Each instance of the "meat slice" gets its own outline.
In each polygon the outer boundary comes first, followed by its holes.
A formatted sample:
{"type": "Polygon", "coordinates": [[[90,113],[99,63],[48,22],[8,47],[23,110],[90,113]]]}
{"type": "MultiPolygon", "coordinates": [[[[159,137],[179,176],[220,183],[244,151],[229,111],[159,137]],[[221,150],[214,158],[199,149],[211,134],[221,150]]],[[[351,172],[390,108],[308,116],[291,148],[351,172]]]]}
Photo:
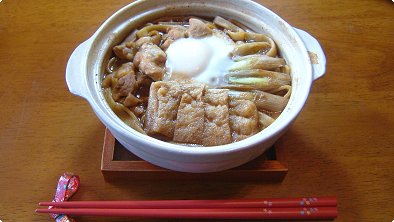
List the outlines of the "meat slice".
{"type": "Polygon", "coordinates": [[[143,44],[147,43],[151,43],[157,45],[159,45],[161,40],[160,36],[156,37],[158,36],[147,36],[143,37],[139,39],[135,42],[135,46],[138,48],[140,48],[143,44]]]}
{"type": "Polygon", "coordinates": [[[227,144],[231,142],[231,134],[229,122],[229,118],[228,101],[229,97],[228,94],[229,90],[225,89],[207,89],[204,94],[205,110],[204,108],[205,115],[203,137],[202,144],[205,146],[213,146],[227,144]]]}
{"type": "Polygon", "coordinates": [[[130,63],[125,63],[116,71],[114,75],[115,80],[115,84],[113,87],[112,94],[114,101],[118,101],[122,98],[127,96],[133,92],[136,88],[136,80],[133,63],[129,62],[130,63]]]}
{"type": "Polygon", "coordinates": [[[113,51],[119,58],[124,59],[131,61],[132,61],[137,50],[134,42],[132,41],[128,42],[126,42],[119,45],[113,47],[113,51]]]}
{"type": "Polygon", "coordinates": [[[176,40],[181,38],[185,38],[187,34],[187,30],[185,27],[181,26],[175,26],[171,28],[170,28],[168,32],[165,36],[166,36],[164,43],[161,46],[162,49],[165,50],[169,47],[169,45],[173,43],[176,40]]]}
{"type": "Polygon", "coordinates": [[[169,39],[175,40],[177,39],[186,37],[187,31],[187,29],[183,26],[175,26],[171,28],[170,28],[168,32],[167,37],[169,39]]]}
{"type": "Polygon", "coordinates": [[[134,66],[135,65],[131,62],[129,62],[122,64],[114,73],[114,77],[118,79],[129,74],[135,75],[134,66]]]}
{"type": "Polygon", "coordinates": [[[259,131],[258,128],[258,113],[256,105],[252,101],[246,100],[232,100],[229,104],[230,109],[229,110],[230,114],[229,118],[232,131],[232,141],[234,142],[242,140],[247,138],[255,134],[259,131]]]}
{"type": "Polygon", "coordinates": [[[145,130],[148,135],[162,135],[172,139],[174,132],[176,118],[181,97],[183,93],[179,84],[170,82],[154,82],[151,84],[149,96],[148,105],[145,118],[144,126],[145,130]]]}
{"type": "Polygon", "coordinates": [[[185,143],[198,144],[202,144],[202,139],[204,127],[204,106],[202,100],[204,85],[200,84],[189,84],[182,88],[184,92],[187,92],[182,95],[177,115],[174,136],[173,140],[177,142],[185,143]]]}
{"type": "Polygon", "coordinates": [[[189,37],[197,38],[201,38],[212,34],[212,30],[209,28],[207,24],[206,24],[202,21],[198,19],[192,18],[190,18],[189,21],[190,26],[189,27],[187,32],[188,32],[189,37]]]}
{"type": "Polygon", "coordinates": [[[132,107],[136,105],[141,102],[143,102],[133,94],[131,93],[129,93],[125,99],[123,103],[126,107],[132,107]]]}
{"type": "Polygon", "coordinates": [[[141,72],[156,81],[158,81],[162,80],[165,73],[165,67],[164,69],[166,58],[166,54],[156,45],[148,42],[148,43],[143,44],[139,49],[139,50],[135,56],[133,62],[136,67],[138,67],[141,72]]]}

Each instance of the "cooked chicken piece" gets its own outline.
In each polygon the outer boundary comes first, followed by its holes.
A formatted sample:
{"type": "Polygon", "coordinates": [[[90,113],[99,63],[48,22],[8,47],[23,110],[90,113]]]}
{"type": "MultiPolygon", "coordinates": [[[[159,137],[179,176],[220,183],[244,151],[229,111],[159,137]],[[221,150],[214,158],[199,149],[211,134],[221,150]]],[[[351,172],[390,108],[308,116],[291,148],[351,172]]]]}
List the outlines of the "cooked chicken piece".
{"type": "Polygon", "coordinates": [[[212,34],[212,30],[209,28],[207,24],[200,20],[198,19],[192,18],[188,20],[190,25],[187,31],[189,37],[198,38],[204,37],[212,34]]]}
{"type": "Polygon", "coordinates": [[[136,97],[136,96],[131,93],[129,93],[125,99],[123,103],[126,107],[131,107],[136,105],[142,101],[136,97]]]}
{"type": "Polygon", "coordinates": [[[162,80],[165,73],[165,67],[164,69],[166,59],[166,55],[157,45],[150,43],[144,43],[139,49],[139,50],[135,56],[133,62],[135,66],[139,68],[140,72],[141,72],[156,81],[158,81],[162,80]]]}
{"type": "Polygon", "coordinates": [[[169,45],[173,43],[177,39],[186,37],[187,33],[187,29],[185,27],[181,26],[175,26],[171,28],[170,28],[168,32],[165,36],[165,40],[163,44],[161,46],[162,49],[165,50],[169,47],[169,45]]]}
{"type": "Polygon", "coordinates": [[[167,35],[168,35],[167,38],[174,40],[181,38],[182,38],[186,37],[187,31],[187,29],[185,27],[181,26],[175,26],[171,28],[170,28],[167,35]]]}
{"type": "Polygon", "coordinates": [[[124,59],[131,61],[132,61],[137,50],[136,49],[135,43],[131,41],[132,42],[129,42],[123,43],[114,47],[113,46],[113,51],[119,58],[124,59]]]}
{"type": "Polygon", "coordinates": [[[134,75],[133,74],[129,74],[120,78],[117,82],[112,91],[113,98],[115,101],[119,101],[122,97],[125,97],[130,93],[134,91],[135,87],[136,80],[134,75]]]}
{"type": "Polygon", "coordinates": [[[135,74],[134,71],[134,64],[132,62],[128,62],[123,64],[113,73],[114,78],[116,78],[118,79],[128,74],[135,74]]]}
{"type": "Polygon", "coordinates": [[[151,43],[157,45],[159,45],[161,40],[159,36],[159,38],[156,36],[145,36],[147,37],[143,37],[139,39],[135,42],[136,47],[139,48],[144,44],[147,43],[151,43]]]}
{"type": "Polygon", "coordinates": [[[136,83],[136,79],[134,71],[134,67],[133,63],[129,62],[128,63],[121,64],[123,65],[114,73],[113,78],[117,79],[114,81],[115,83],[113,86],[112,94],[113,98],[115,101],[119,101],[122,97],[126,97],[127,96],[135,90],[137,86],[136,83]]]}
{"type": "Polygon", "coordinates": [[[152,81],[152,79],[145,75],[140,72],[137,72],[136,74],[136,78],[138,87],[144,87],[142,86],[149,87],[152,81]]]}

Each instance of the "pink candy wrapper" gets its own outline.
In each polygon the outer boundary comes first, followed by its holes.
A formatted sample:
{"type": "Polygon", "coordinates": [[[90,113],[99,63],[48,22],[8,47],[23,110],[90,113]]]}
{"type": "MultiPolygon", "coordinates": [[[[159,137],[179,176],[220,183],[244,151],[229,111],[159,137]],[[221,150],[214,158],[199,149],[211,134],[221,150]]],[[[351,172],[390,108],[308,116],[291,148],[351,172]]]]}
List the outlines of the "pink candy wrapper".
{"type": "MultiPolygon", "coordinates": [[[[56,192],[54,198],[51,202],[63,202],[67,200],[73,196],[79,188],[80,182],[79,176],[75,175],[72,173],[64,173],[60,178],[57,187],[56,192]]],[[[75,220],[66,215],[52,214],[51,213],[51,217],[55,219],[56,222],[75,222],[75,220]]],[[[52,206],[48,206],[49,209],[53,208],[52,206]]]]}

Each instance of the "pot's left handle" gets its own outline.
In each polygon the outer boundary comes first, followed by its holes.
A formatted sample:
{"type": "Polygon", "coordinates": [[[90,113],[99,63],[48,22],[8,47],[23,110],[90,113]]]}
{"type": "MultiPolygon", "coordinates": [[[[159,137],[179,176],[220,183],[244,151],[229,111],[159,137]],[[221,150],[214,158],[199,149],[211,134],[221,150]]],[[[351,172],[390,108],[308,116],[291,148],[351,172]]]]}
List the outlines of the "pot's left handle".
{"type": "Polygon", "coordinates": [[[88,93],[88,88],[86,80],[86,62],[88,56],[88,52],[92,42],[91,39],[89,39],[79,45],[72,53],[67,63],[66,72],[66,81],[69,91],[74,94],[82,97],[88,100],[89,98],[88,93]]]}
{"type": "Polygon", "coordinates": [[[309,56],[312,64],[313,72],[313,79],[316,80],[323,76],[325,74],[326,68],[326,58],[323,50],[318,41],[312,36],[308,33],[302,30],[295,28],[293,29],[296,31],[303,41],[308,51],[309,56]]]}

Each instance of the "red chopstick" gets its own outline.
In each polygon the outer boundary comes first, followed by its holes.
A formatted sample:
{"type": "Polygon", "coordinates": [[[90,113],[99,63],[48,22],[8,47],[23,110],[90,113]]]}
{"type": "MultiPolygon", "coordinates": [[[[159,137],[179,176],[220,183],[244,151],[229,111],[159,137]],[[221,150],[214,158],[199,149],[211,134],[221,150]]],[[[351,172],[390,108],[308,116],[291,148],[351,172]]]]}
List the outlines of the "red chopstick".
{"type": "Polygon", "coordinates": [[[207,209],[203,208],[199,209],[94,209],[86,208],[66,209],[62,208],[48,209],[37,209],[36,213],[49,213],[73,215],[96,216],[136,217],[151,218],[187,218],[210,219],[334,219],[337,215],[337,207],[315,207],[313,208],[213,208],[207,209]]]}
{"type": "Polygon", "coordinates": [[[260,208],[264,207],[271,208],[277,208],[282,207],[286,208],[301,207],[334,207],[337,205],[337,201],[335,197],[322,197],[316,198],[280,198],[258,199],[209,200],[153,200],[131,201],[77,201],[55,202],[40,202],[39,206],[48,206],[68,208],[95,208],[118,209],[141,209],[146,208],[155,209],[178,208],[176,209],[193,208],[260,208]]]}

